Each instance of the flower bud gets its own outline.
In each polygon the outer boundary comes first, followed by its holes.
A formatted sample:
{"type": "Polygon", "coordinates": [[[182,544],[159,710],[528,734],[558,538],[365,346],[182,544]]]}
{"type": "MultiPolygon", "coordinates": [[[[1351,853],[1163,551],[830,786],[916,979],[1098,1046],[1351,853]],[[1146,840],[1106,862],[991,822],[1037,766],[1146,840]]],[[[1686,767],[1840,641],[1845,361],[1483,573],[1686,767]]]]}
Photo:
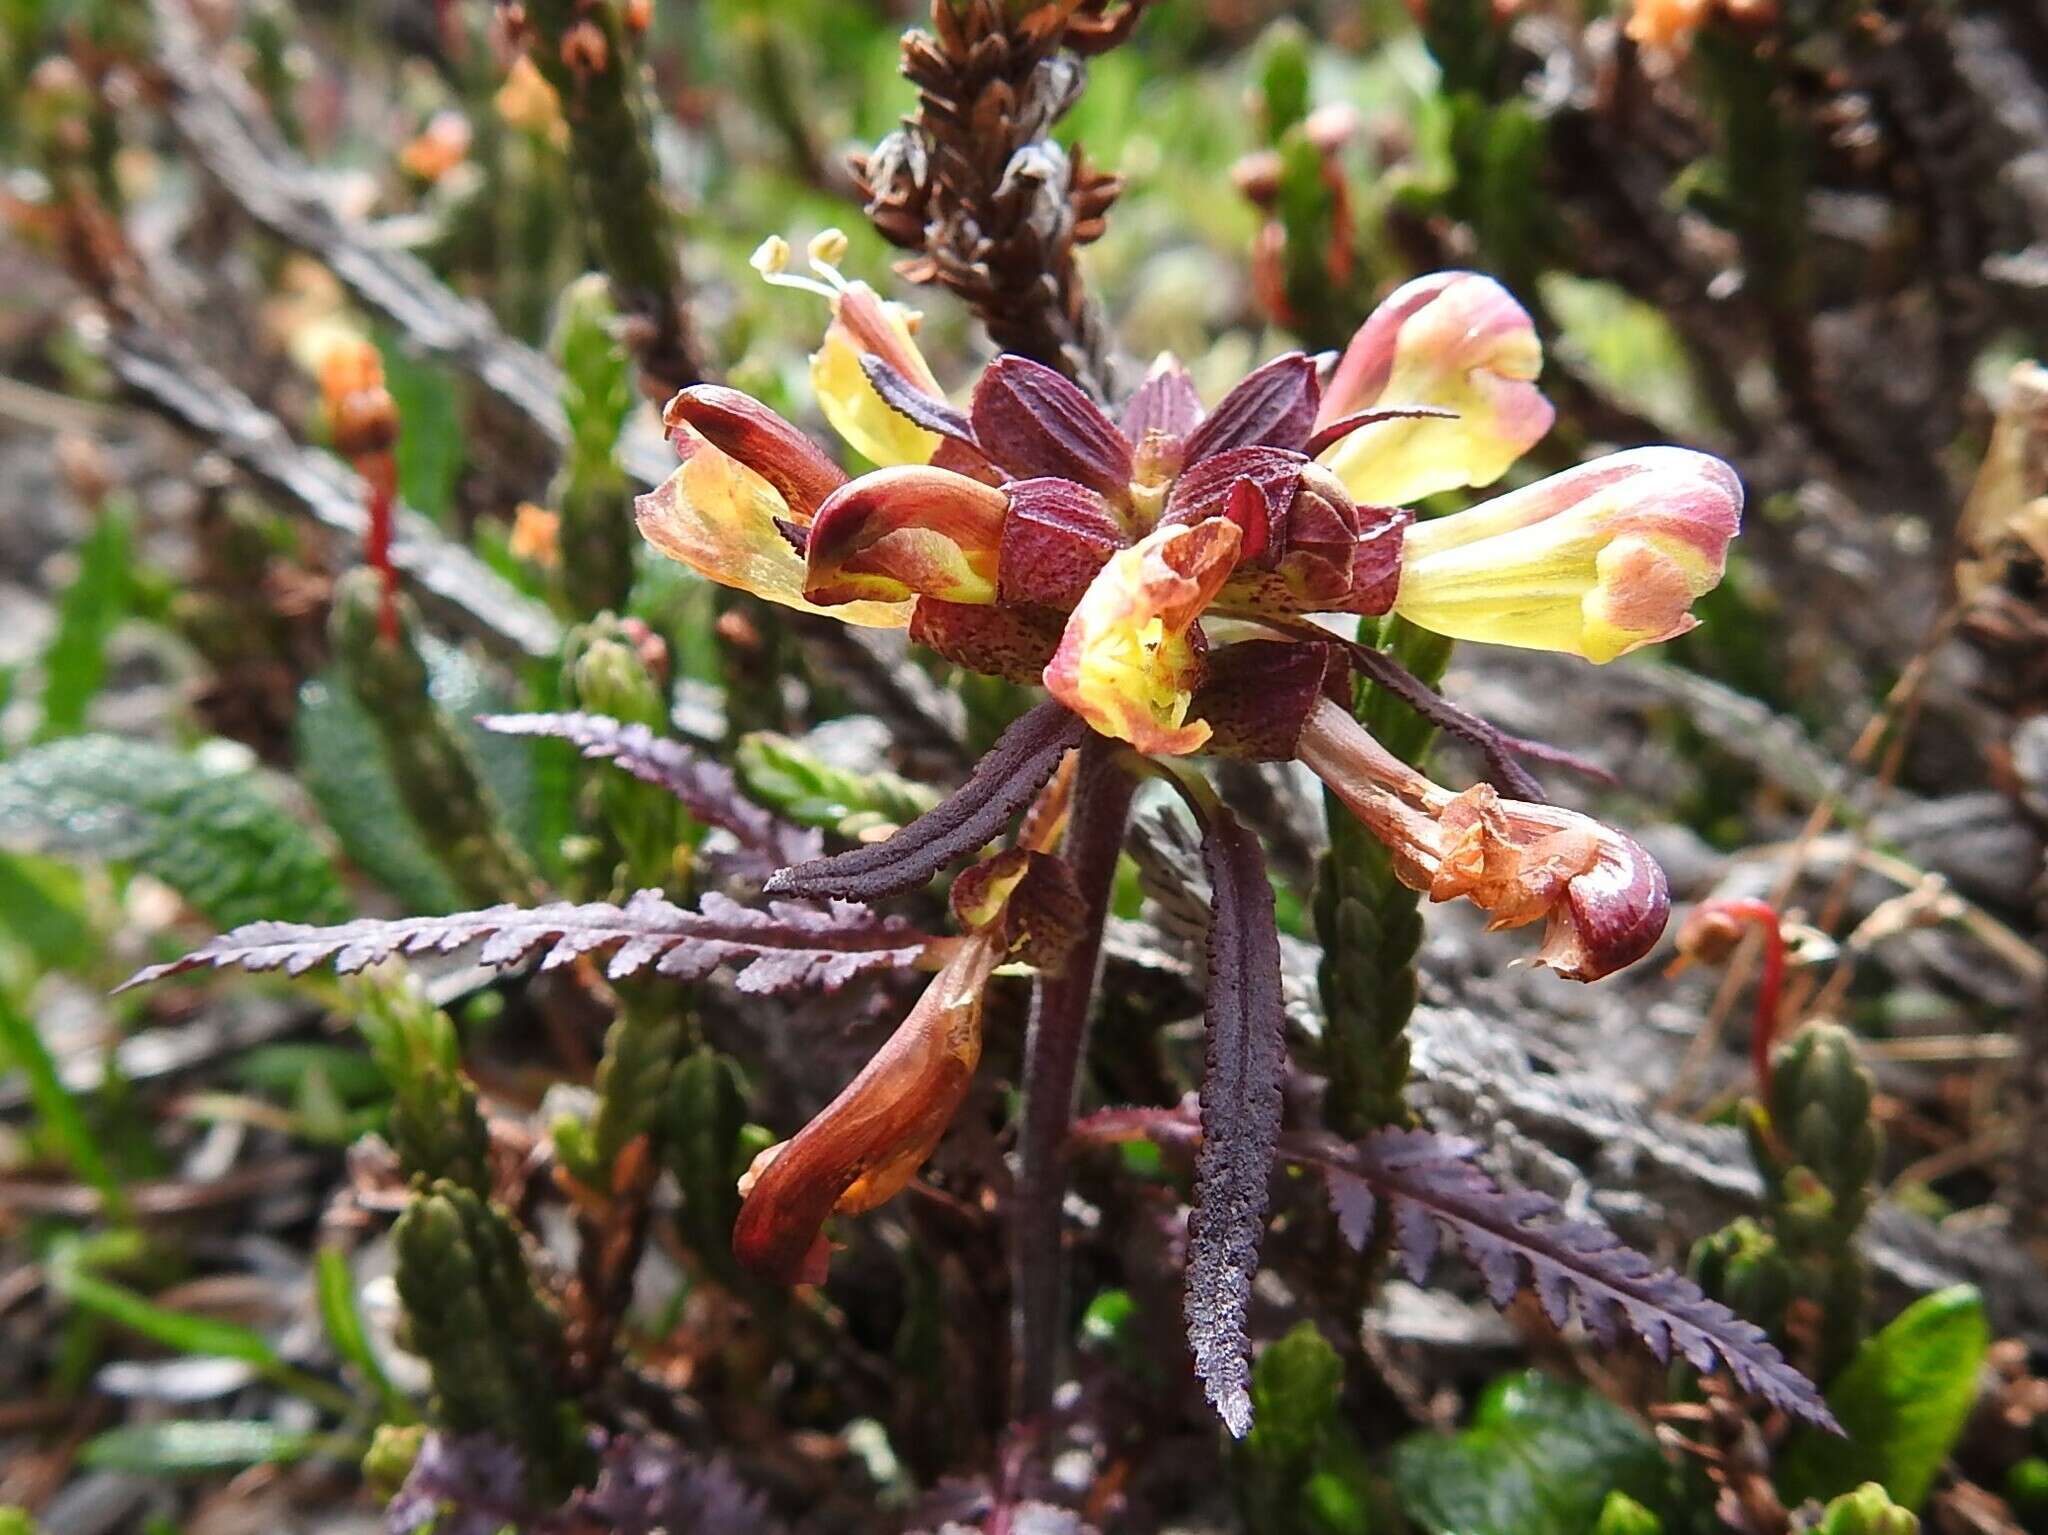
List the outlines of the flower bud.
{"type": "Polygon", "coordinates": [[[374,344],[356,337],[334,342],[325,352],[317,364],[320,386],[334,450],[350,459],[392,448],[400,431],[397,408],[386,387],[381,358],[374,344]]]}
{"type": "Polygon", "coordinates": [[[677,393],[663,410],[663,424],[681,449],[679,434],[694,432],[766,480],[781,496],[793,521],[808,523],[824,500],[847,481],[847,475],[812,439],[770,408],[737,390],[717,385],[694,385],[677,393]]]}
{"type": "Polygon", "coordinates": [[[1470,272],[1446,272],[1415,279],[1386,299],[1354,335],[1320,403],[1315,422],[1320,428],[1370,408],[1435,407],[1456,412],[1455,418],[1382,420],[1350,432],[1319,454],[1360,503],[1405,504],[1444,490],[1490,484],[1549,430],[1555,412],[1532,383],[1541,369],[1541,345],[1527,312],[1496,281],[1470,272]]]}
{"type": "Polygon", "coordinates": [[[922,465],[882,469],[848,482],[825,501],[810,528],[806,548],[805,597],[823,606],[863,599],[898,601],[918,594],[969,605],[994,602],[1007,501],[1000,490],[946,470],[922,465]]]}
{"type": "Polygon", "coordinates": [[[1317,416],[1319,392],[1314,361],[1302,352],[1291,352],[1270,360],[1242,378],[1188,436],[1186,453],[1189,463],[1233,449],[1260,446],[1297,450],[1305,445],[1317,416]]]}
{"type": "Polygon", "coordinates": [[[1732,469],[1710,456],[1673,448],[1645,448],[1600,459],[1451,516],[1417,524],[1406,531],[1396,611],[1421,627],[1454,637],[1572,653],[1600,663],[1695,627],[1689,608],[1723,575],[1728,544],[1738,531],[1743,491],[1732,469]]]}
{"type": "Polygon", "coordinates": [[[1234,568],[1242,538],[1237,524],[1219,516],[1194,525],[1164,525],[1107,562],[1075,607],[1042,680],[1050,692],[1098,732],[1130,743],[1148,754],[1181,754],[1198,750],[1210,734],[1207,724],[1187,719],[1193,690],[1201,676],[1201,635],[1196,622],[1234,568]]]}
{"type": "Polygon", "coordinates": [[[1319,701],[1299,735],[1300,758],[1390,850],[1397,878],[1436,901],[1465,897],[1490,915],[1489,929],[1515,927],[1543,919],[1547,926],[1535,961],[1570,979],[1592,981],[1631,964],[1653,948],[1669,917],[1668,887],[1660,867],[1634,842],[1588,817],[1556,807],[1503,799],[1486,783],[1457,793],[1435,784],[1386,751],[1343,707],[1325,698],[1319,701]]]}
{"type": "MultiPolygon", "coordinates": [[[[1187,369],[1171,353],[1160,353],[1146,376],[1125,404],[1120,425],[1125,438],[1139,447],[1139,458],[1145,458],[1144,445],[1149,437],[1181,444],[1197,428],[1204,416],[1204,408],[1187,369]]],[[[1170,472],[1177,471],[1180,462],[1176,456],[1170,472]]],[[[1142,464],[1136,472],[1141,479],[1145,477],[1142,464]]]]}
{"type": "Polygon", "coordinates": [[[1895,1503],[1883,1485],[1875,1481],[1866,1481],[1853,1490],[1836,1497],[1826,1505],[1817,1524],[1813,1526],[1814,1535],[1919,1535],[1920,1522],[1911,1509],[1895,1503]]]}

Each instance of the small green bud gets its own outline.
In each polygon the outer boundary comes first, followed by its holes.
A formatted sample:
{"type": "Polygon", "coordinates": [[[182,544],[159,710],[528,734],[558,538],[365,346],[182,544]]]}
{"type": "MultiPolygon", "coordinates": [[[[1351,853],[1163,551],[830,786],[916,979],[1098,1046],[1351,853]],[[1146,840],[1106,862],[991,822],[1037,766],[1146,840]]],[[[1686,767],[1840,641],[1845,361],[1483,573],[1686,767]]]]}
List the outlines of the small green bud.
{"type": "Polygon", "coordinates": [[[2048,1460],[2038,1456],[2029,1456],[2015,1463],[2007,1472],[2005,1482],[2005,1495],[2015,1512],[2030,1530],[2039,1529],[2048,1518],[2048,1460]]]}
{"type": "Polygon", "coordinates": [[[1255,69],[1259,84],[1264,129],[1269,141],[1277,141],[1283,133],[1307,116],[1310,102],[1311,45],[1307,30],[1293,18],[1281,18],[1268,27],[1260,39],[1255,69]]]}
{"type": "Polygon", "coordinates": [[[555,1115],[549,1124],[549,1133],[557,1161],[570,1175],[585,1185],[602,1188],[603,1182],[588,1121],[569,1113],[555,1115]]]}
{"type": "Polygon", "coordinates": [[[454,1022],[433,1004],[402,965],[391,963],[367,969],[343,983],[356,1023],[393,1095],[388,1124],[390,1138],[407,1176],[449,1180],[485,1195],[491,1186],[488,1134],[471,1084],[462,1073],[454,1022]]]}
{"type": "Polygon", "coordinates": [[[1918,1535],[1919,1521],[1911,1512],[1896,1505],[1881,1485],[1875,1482],[1866,1482],[1852,1492],[1839,1496],[1828,1504],[1815,1528],[1815,1535],[1918,1535]]]}
{"type": "Polygon", "coordinates": [[[423,1425],[402,1425],[386,1423],[378,1426],[361,1463],[361,1470],[366,1483],[380,1500],[388,1502],[398,1491],[410,1473],[424,1441],[426,1431],[423,1425]]]}
{"type": "Polygon", "coordinates": [[[1244,1445],[1245,1454],[1278,1470],[1284,1467],[1305,1468],[1314,1460],[1336,1415],[1343,1378],[1343,1362],[1312,1321],[1303,1321],[1259,1353],[1253,1373],[1254,1426],[1244,1445]]]}
{"type": "Polygon", "coordinates": [[[1836,1024],[1810,1024],[1774,1053],[1769,1111],[1778,1140],[1791,1164],[1809,1166],[1833,1195],[1846,1216],[1852,1207],[1859,1219],[1881,1152],[1880,1134],[1870,1118],[1874,1082],[1858,1060],[1853,1035],[1836,1024]]]}
{"type": "Polygon", "coordinates": [[[1741,1217],[1695,1243],[1689,1262],[1690,1274],[1708,1296],[1719,1300],[1775,1336],[1781,1332],[1786,1311],[1794,1292],[1794,1274],[1774,1237],[1750,1217],[1741,1217]]]}
{"type": "Polygon", "coordinates": [[[584,710],[660,730],[667,725],[668,710],[662,682],[655,674],[654,661],[666,666],[659,640],[644,629],[628,630],[627,623],[606,614],[572,632],[565,651],[567,692],[584,710]]]}

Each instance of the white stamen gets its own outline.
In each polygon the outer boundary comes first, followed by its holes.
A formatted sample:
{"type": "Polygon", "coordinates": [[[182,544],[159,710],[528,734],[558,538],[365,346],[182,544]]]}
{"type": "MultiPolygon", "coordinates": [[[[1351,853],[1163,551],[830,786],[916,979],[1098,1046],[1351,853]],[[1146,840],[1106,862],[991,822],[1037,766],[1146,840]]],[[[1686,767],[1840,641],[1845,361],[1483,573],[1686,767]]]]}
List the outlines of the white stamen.
{"type": "MultiPolygon", "coordinates": [[[[778,235],[771,235],[762,241],[750,258],[750,264],[767,283],[812,293],[830,301],[836,299],[844,285],[835,272],[830,273],[834,283],[829,286],[812,278],[790,273],[786,270],[793,251],[787,240],[778,235]]],[[[815,239],[811,244],[814,251],[818,243],[815,239]]]]}

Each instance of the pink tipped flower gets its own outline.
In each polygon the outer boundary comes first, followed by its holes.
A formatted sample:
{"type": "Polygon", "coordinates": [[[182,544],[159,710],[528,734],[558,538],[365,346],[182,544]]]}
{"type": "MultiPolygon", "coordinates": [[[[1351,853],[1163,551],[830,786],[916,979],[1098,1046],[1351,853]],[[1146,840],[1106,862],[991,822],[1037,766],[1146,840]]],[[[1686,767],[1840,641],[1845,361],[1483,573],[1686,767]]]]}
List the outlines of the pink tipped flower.
{"type": "Polygon", "coordinates": [[[1673,448],[1646,448],[1611,456],[1559,474],[1464,512],[1415,525],[1407,531],[1394,610],[1422,627],[1456,637],[1574,653],[1599,663],[1683,633],[1696,625],[1689,609],[1724,573],[1728,545],[1738,531],[1743,497],[1739,480],[1727,465],[1709,455],[1673,448]]]}
{"type": "Polygon", "coordinates": [[[1299,757],[1392,852],[1397,877],[1436,902],[1465,897],[1490,915],[1489,928],[1509,928],[1543,920],[1547,926],[1535,962],[1576,981],[1593,981],[1631,964],[1653,948],[1669,917],[1668,887],[1660,867],[1636,843],[1590,818],[1551,806],[1501,798],[1488,784],[1457,792],[1437,785],[1387,752],[1344,708],[1324,698],[1319,700],[1299,735],[1299,757]]]}
{"type": "Polygon", "coordinates": [[[1528,313],[1495,280],[1470,272],[1445,272],[1414,279],[1389,296],[1355,333],[1323,397],[1316,421],[1319,430],[1366,411],[1432,406],[1455,414],[1445,419],[1388,419],[1348,433],[1319,455],[1361,504],[1406,504],[1439,491],[1490,484],[1548,432],[1555,413],[1534,384],[1542,363],[1541,345],[1528,313]]]}

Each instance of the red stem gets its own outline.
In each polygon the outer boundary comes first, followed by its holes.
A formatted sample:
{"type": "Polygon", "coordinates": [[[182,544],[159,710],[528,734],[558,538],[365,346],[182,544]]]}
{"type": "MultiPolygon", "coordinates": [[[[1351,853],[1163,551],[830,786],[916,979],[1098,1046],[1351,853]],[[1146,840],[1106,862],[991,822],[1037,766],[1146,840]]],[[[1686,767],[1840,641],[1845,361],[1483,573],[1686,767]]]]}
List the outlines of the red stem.
{"type": "Polygon", "coordinates": [[[1764,1100],[1768,1104],[1772,1083],[1771,1053],[1775,1035],[1786,963],[1786,950],[1778,912],[1769,902],[1754,897],[1715,901],[1714,911],[1733,920],[1762,929],[1766,942],[1763,969],[1755,997],[1751,1044],[1752,1073],[1764,1100]]]}
{"type": "Polygon", "coordinates": [[[1135,784],[1115,759],[1120,744],[1091,733],[1081,745],[1064,852],[1087,908],[1086,924],[1061,973],[1038,978],[1024,1049],[1022,1076],[1024,1100],[1019,1136],[1020,1165],[1012,1211],[1013,1378],[1018,1418],[1032,1416],[1049,1408],[1057,1380],[1063,1276],[1061,1217],[1066,1170],[1062,1154],[1074,1110],[1111,891],[1135,784]]]}
{"type": "Polygon", "coordinates": [[[397,469],[394,455],[388,449],[359,455],[355,465],[366,482],[366,508],[368,521],[364,542],[364,561],[379,574],[382,590],[378,615],[379,636],[387,644],[396,644],[399,638],[397,606],[397,572],[392,561],[393,511],[396,498],[397,469]]]}

